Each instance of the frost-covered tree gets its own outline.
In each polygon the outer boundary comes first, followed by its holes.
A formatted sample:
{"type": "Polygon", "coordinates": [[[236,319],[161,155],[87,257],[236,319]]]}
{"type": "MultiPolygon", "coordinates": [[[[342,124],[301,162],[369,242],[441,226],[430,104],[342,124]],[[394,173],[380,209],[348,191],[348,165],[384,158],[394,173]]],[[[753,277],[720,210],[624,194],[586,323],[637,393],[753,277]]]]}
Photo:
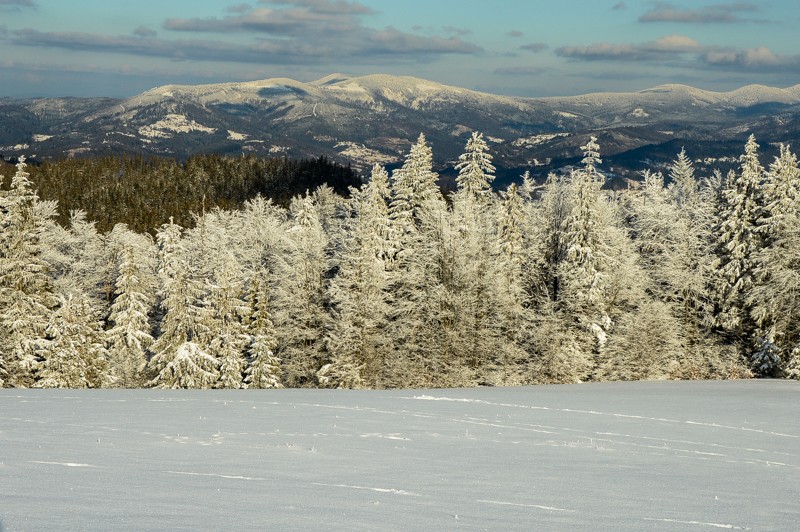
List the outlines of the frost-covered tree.
{"type": "Polygon", "coordinates": [[[437,183],[438,176],[433,170],[433,157],[431,147],[427,144],[424,134],[420,134],[417,143],[413,145],[401,168],[394,171],[392,176],[390,210],[390,215],[393,222],[400,235],[405,235],[418,229],[423,220],[425,213],[431,209],[437,209],[442,200],[437,183]]]}
{"type": "Polygon", "coordinates": [[[242,318],[248,310],[241,296],[241,283],[237,277],[232,259],[229,264],[216,274],[216,281],[211,288],[210,294],[212,315],[209,330],[210,341],[208,351],[218,361],[219,377],[216,387],[230,389],[243,388],[246,365],[245,352],[248,341],[242,322],[242,318]]]}
{"type": "Polygon", "coordinates": [[[164,314],[160,324],[160,335],[151,348],[153,355],[148,364],[148,370],[152,376],[149,385],[160,388],[211,388],[218,382],[218,361],[205,350],[206,330],[200,319],[200,310],[197,303],[201,295],[195,282],[191,279],[189,265],[182,256],[181,227],[171,222],[163,225],[157,235],[159,249],[160,275],[162,279],[161,306],[164,314]]]}
{"type": "Polygon", "coordinates": [[[758,231],[759,221],[763,214],[763,199],[761,186],[764,178],[764,171],[758,159],[758,146],[752,134],[746,143],[745,152],[740,159],[740,171],[729,177],[726,188],[722,194],[716,245],[718,250],[717,275],[714,284],[719,307],[716,316],[716,324],[738,341],[746,343],[753,329],[752,321],[749,316],[750,306],[747,302],[747,293],[752,289],[755,258],[762,245],[758,231]]]}
{"type": "Polygon", "coordinates": [[[144,383],[143,374],[147,361],[147,353],[154,340],[151,334],[152,328],[149,316],[152,306],[152,287],[148,285],[144,262],[135,252],[130,244],[123,249],[121,262],[115,285],[115,299],[111,307],[110,321],[113,325],[106,333],[107,341],[109,348],[111,373],[116,386],[129,388],[138,387],[144,383]]]}
{"type": "Polygon", "coordinates": [[[389,317],[388,290],[388,271],[393,254],[392,230],[386,202],[388,198],[387,175],[383,168],[377,166],[373,168],[371,181],[361,189],[351,191],[353,215],[341,246],[338,274],[331,282],[329,289],[334,317],[327,341],[331,362],[319,376],[326,385],[352,388],[363,387],[365,383],[373,387],[383,385],[386,374],[384,358],[391,345],[386,333],[389,317]]]}
{"type": "Polygon", "coordinates": [[[767,172],[764,186],[765,206],[757,228],[764,245],[755,255],[754,286],[747,296],[747,302],[758,329],[755,349],[752,359],[754,368],[762,375],[776,375],[789,366],[792,358],[800,345],[800,171],[796,157],[787,146],[781,145],[780,154],[770,166],[767,172]]]}
{"type": "Polygon", "coordinates": [[[669,187],[673,197],[678,207],[683,208],[692,205],[697,198],[698,192],[698,185],[694,171],[694,167],[691,161],[687,156],[684,148],[682,148],[676,159],[670,167],[669,176],[672,182],[669,187]]]}
{"type": "Polygon", "coordinates": [[[271,314],[271,293],[269,271],[266,265],[262,265],[251,280],[247,300],[249,307],[249,315],[246,323],[250,338],[250,344],[248,350],[249,362],[245,372],[245,385],[249,388],[261,389],[274,388],[282,388],[281,379],[281,361],[275,354],[277,343],[275,339],[276,334],[271,314]]]}
{"type": "Polygon", "coordinates": [[[310,195],[300,198],[295,198],[290,205],[291,219],[285,224],[290,246],[278,273],[280,281],[276,287],[276,303],[274,317],[278,335],[278,355],[282,360],[286,381],[291,386],[310,385],[315,382],[315,374],[322,366],[324,347],[324,334],[328,326],[329,317],[325,309],[326,299],[326,273],[328,269],[328,257],[326,253],[328,238],[323,229],[316,208],[310,195]]]}
{"type": "Polygon", "coordinates": [[[34,371],[39,358],[39,351],[44,340],[53,309],[57,306],[57,299],[53,292],[53,284],[49,272],[49,265],[43,257],[47,251],[42,242],[43,235],[51,226],[51,220],[56,214],[56,203],[40,201],[29,179],[24,158],[20,158],[8,192],[0,195],[0,325],[0,377],[6,386],[27,387],[33,385],[34,371]]]}
{"type": "Polygon", "coordinates": [[[101,324],[88,299],[84,296],[70,296],[61,299],[59,308],[52,314],[47,329],[49,340],[42,345],[41,360],[36,369],[36,387],[47,388],[98,388],[108,383],[108,356],[101,324]]]}
{"type": "Polygon", "coordinates": [[[484,196],[490,191],[491,183],[494,179],[495,168],[492,164],[492,158],[482,134],[477,132],[473,132],[471,138],[467,141],[466,150],[459,158],[459,163],[454,167],[459,173],[456,179],[459,191],[467,195],[477,197],[484,196]]]}

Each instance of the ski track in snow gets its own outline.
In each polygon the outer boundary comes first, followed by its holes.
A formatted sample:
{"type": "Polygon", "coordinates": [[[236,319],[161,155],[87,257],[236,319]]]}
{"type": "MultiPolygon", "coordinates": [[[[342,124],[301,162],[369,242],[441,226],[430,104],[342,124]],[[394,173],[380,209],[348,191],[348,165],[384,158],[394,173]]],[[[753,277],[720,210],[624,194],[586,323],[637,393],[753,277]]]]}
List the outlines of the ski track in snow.
{"type": "Polygon", "coordinates": [[[78,468],[96,468],[100,466],[83,463],[66,462],[46,461],[37,461],[28,461],[28,463],[47,465],[57,465],[65,467],[78,468]]]}
{"type": "Polygon", "coordinates": [[[391,488],[382,488],[362,486],[341,484],[322,483],[318,482],[311,482],[312,485],[332,487],[345,488],[357,490],[364,490],[405,496],[420,497],[420,494],[399,489],[391,488]]]}
{"type": "Polygon", "coordinates": [[[471,403],[493,406],[569,413],[573,413],[620,418],[662,422],[678,424],[685,424],[724,429],[738,430],[775,436],[800,439],[800,435],[768,431],[757,429],[712,423],[683,420],[616,413],[612,413],[590,410],[563,408],[556,408],[532,405],[526,405],[507,403],[500,403],[476,399],[443,397],[423,395],[408,397],[402,397],[402,399],[413,400],[458,402],[471,403]]]}
{"type": "Polygon", "coordinates": [[[684,524],[707,527],[738,530],[751,530],[750,528],[744,527],[739,527],[734,525],[728,524],[712,523],[696,521],[690,521],[673,519],[659,518],[647,518],[647,517],[642,520],[654,522],[660,522],[678,524],[684,524]]]}
{"type": "Polygon", "coordinates": [[[211,473],[184,472],[182,471],[169,471],[163,471],[163,473],[170,474],[188,476],[211,477],[234,480],[261,481],[266,481],[269,479],[257,477],[251,477],[236,475],[215,474],[211,473]]]}
{"type": "Polygon", "coordinates": [[[476,501],[478,502],[488,504],[504,506],[513,506],[518,507],[533,508],[550,511],[561,512],[568,512],[572,513],[576,511],[575,510],[560,508],[556,507],[532,504],[522,503],[518,503],[502,501],[486,500],[481,499],[476,501]]]}

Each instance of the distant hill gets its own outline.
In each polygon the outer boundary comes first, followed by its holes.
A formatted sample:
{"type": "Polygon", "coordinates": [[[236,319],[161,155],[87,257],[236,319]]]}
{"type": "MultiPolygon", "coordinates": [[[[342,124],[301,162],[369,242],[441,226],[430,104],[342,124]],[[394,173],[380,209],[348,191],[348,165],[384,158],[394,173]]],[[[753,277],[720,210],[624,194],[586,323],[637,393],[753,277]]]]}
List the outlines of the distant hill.
{"type": "Polygon", "coordinates": [[[800,85],[784,89],[752,85],[722,94],[682,85],[665,85],[633,93],[597,93],[571,97],[517,98],[477,92],[411,77],[376,75],[357,77],[334,74],[308,84],[285,78],[248,82],[192,86],[170,85],[155,88],[125,100],[105,98],[57,98],[22,100],[0,99],[0,150],[6,158],[23,153],[42,159],[89,155],[136,154],[164,155],[182,159],[200,153],[284,155],[294,158],[325,156],[363,171],[376,162],[390,165],[399,162],[419,133],[424,133],[432,144],[438,167],[452,166],[472,130],[483,131],[491,143],[500,172],[511,176],[528,168],[540,176],[575,159],[590,134],[598,137],[607,163],[620,175],[633,175],[647,163],[673,159],[676,146],[686,146],[688,155],[698,161],[701,172],[738,155],[748,134],[753,132],[761,143],[800,142],[800,85]]]}

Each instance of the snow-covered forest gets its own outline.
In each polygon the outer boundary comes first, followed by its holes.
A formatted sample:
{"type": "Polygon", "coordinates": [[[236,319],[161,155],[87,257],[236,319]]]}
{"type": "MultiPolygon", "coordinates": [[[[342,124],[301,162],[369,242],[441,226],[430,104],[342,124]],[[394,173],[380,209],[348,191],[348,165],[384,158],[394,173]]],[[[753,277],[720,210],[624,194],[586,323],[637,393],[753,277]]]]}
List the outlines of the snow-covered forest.
{"type": "Polygon", "coordinates": [[[116,387],[217,388],[334,387],[357,388],[438,387],[574,382],[599,380],[739,378],[753,376],[800,377],[800,172],[795,155],[784,145],[775,160],[762,167],[755,138],[748,139],[737,171],[698,177],[684,152],[679,153],[667,174],[645,172],[641,187],[620,192],[605,191],[600,148],[592,137],[580,165],[537,186],[528,176],[501,194],[491,190],[494,169],[486,141],[477,133],[470,138],[458,165],[457,191],[445,198],[438,187],[431,149],[422,135],[392,176],[376,165],[368,182],[344,198],[325,185],[291,201],[288,210],[258,196],[237,210],[212,209],[198,214],[191,229],[166,222],[153,237],[118,224],[105,234],[82,212],[73,212],[67,227],[55,223],[57,204],[40,199],[23,160],[0,198],[0,382],[7,387],[116,387]]]}

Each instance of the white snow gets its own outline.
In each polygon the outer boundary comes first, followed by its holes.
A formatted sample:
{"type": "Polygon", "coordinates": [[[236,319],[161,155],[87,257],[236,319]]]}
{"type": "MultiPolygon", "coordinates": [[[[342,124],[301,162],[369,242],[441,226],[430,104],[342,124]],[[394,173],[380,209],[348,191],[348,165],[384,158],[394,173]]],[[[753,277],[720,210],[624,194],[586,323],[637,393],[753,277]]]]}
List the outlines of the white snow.
{"type": "Polygon", "coordinates": [[[635,117],[638,118],[646,118],[650,116],[650,114],[646,112],[643,108],[635,108],[630,114],[635,117]]]}
{"type": "Polygon", "coordinates": [[[1,530],[99,530],[230,529],[429,530],[676,530],[792,530],[800,519],[800,428],[795,415],[800,383],[775,380],[754,381],[606,383],[542,387],[363,391],[339,390],[0,390],[0,443],[4,494],[0,517],[1,530]]]}
{"type": "Polygon", "coordinates": [[[138,129],[139,134],[145,137],[154,138],[170,138],[174,136],[173,133],[188,133],[194,131],[199,131],[205,133],[213,133],[217,130],[213,128],[207,127],[192,120],[183,115],[177,114],[168,114],[165,118],[147,126],[143,126],[138,129]]]}
{"type": "Polygon", "coordinates": [[[35,134],[32,135],[32,140],[35,142],[43,142],[53,138],[53,135],[35,134]]]}
{"type": "Polygon", "coordinates": [[[245,140],[249,137],[249,135],[241,133],[237,133],[237,132],[231,130],[227,130],[228,134],[228,140],[240,141],[245,140]]]}

